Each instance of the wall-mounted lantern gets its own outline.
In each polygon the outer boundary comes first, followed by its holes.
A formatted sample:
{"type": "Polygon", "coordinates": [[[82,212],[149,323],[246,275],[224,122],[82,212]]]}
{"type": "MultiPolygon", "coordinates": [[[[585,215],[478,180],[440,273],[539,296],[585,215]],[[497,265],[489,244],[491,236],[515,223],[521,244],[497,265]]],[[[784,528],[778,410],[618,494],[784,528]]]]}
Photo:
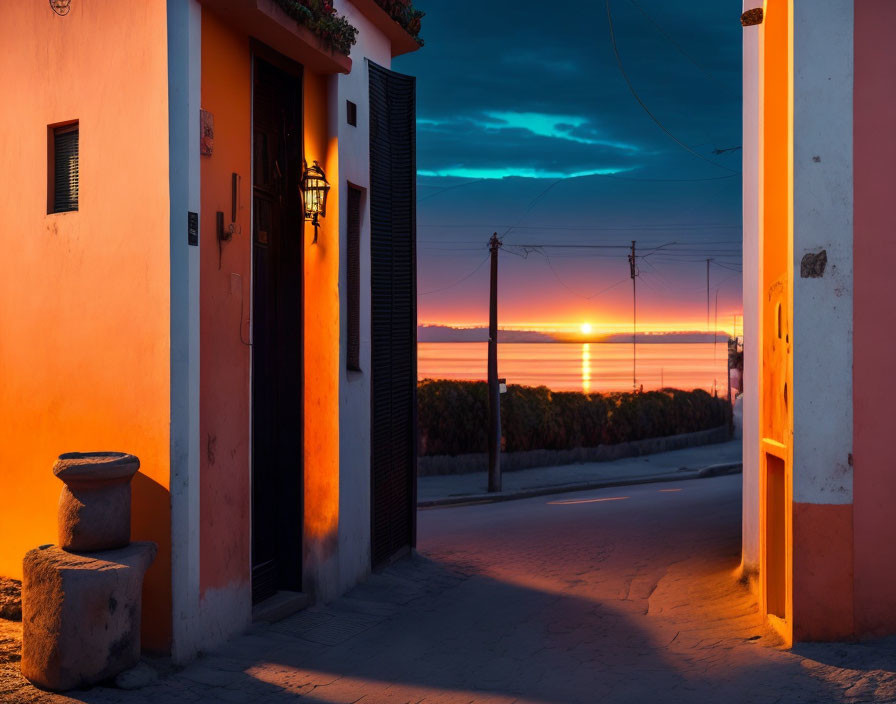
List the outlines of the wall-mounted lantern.
{"type": "Polygon", "coordinates": [[[317,242],[318,237],[319,217],[326,217],[326,202],[330,187],[325,174],[318,162],[314,161],[311,167],[306,164],[301,184],[301,189],[304,202],[305,219],[310,220],[315,229],[313,243],[317,242]]]}

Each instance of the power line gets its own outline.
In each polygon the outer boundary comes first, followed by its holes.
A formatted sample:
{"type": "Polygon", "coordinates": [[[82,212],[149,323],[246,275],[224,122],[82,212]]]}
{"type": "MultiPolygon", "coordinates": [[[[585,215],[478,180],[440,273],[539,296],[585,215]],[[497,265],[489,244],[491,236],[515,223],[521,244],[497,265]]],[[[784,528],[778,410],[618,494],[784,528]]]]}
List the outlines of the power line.
{"type": "Polygon", "coordinates": [[[486,180],[487,179],[480,178],[458,184],[454,184],[450,186],[444,187],[437,191],[426,195],[417,199],[417,203],[420,203],[424,201],[448,191],[465,186],[466,186],[486,180]]]}
{"type": "Polygon", "coordinates": [[[489,253],[470,273],[460,279],[449,285],[429,291],[420,293],[419,295],[428,295],[450,289],[462,283],[473,276],[489,259],[491,255],[489,253]]]}
{"type": "Polygon", "coordinates": [[[670,42],[675,49],[699,70],[703,73],[706,78],[717,85],[724,88],[728,87],[717,77],[712,75],[707,69],[698,62],[663,28],[661,24],[654,19],[636,0],[628,0],[657,30],[662,35],[670,42]]]}
{"type": "MultiPolygon", "coordinates": [[[[622,249],[627,250],[631,247],[620,245],[607,245],[571,244],[565,244],[551,243],[549,244],[519,244],[513,246],[535,250],[549,248],[572,249],[622,249]]],[[[649,248],[648,251],[659,251],[666,247],[677,244],[673,242],[658,246],[649,248]]]]}
{"type": "MultiPolygon", "coordinates": [[[[698,182],[722,180],[733,178],[740,175],[740,172],[734,172],[724,176],[696,178],[646,178],[626,177],[615,174],[598,174],[598,175],[617,180],[651,182],[698,182]]],[[[725,168],[719,164],[720,168],[725,168]]],[[[709,162],[714,164],[716,162],[709,162]]]]}
{"type": "Polygon", "coordinates": [[[611,0],[606,0],[606,4],[611,44],[620,72],[634,98],[651,119],[657,124],[664,133],[685,150],[702,160],[718,168],[737,174],[738,172],[714,161],[697,152],[673,134],[650,110],[638,94],[626,72],[619,53],[614,28],[611,10],[611,0]]]}
{"type": "MultiPolygon", "coordinates": [[[[588,232],[589,231],[656,231],[660,232],[672,229],[697,230],[721,230],[725,229],[738,230],[742,228],[742,224],[682,223],[672,223],[668,224],[657,224],[616,227],[603,227],[587,225],[567,225],[563,226],[549,225],[510,225],[509,228],[521,230],[555,230],[588,232]]],[[[422,223],[418,227],[433,229],[480,229],[494,227],[491,223],[443,224],[436,224],[422,223]]],[[[704,243],[709,244],[721,243],[726,244],[735,244],[730,240],[718,240],[704,243]]],[[[479,242],[479,240],[469,240],[473,242],[479,242]]],[[[496,226],[500,229],[504,225],[496,226]]],[[[692,244],[705,244],[696,242],[692,244]]]]}
{"type": "Polygon", "coordinates": [[[585,300],[592,300],[603,294],[608,292],[625,282],[628,278],[624,278],[592,295],[586,296],[576,291],[565,283],[554,268],[550,257],[544,251],[539,249],[538,251],[545,259],[552,273],[558,282],[562,286],[575,295],[585,300]]]}
{"type": "Polygon", "coordinates": [[[509,226],[502,235],[502,239],[514,229],[534,208],[541,199],[552,189],[558,184],[565,179],[561,178],[556,180],[550,184],[544,189],[533,199],[528,207],[521,217],[517,221],[515,225],[509,226]]]}

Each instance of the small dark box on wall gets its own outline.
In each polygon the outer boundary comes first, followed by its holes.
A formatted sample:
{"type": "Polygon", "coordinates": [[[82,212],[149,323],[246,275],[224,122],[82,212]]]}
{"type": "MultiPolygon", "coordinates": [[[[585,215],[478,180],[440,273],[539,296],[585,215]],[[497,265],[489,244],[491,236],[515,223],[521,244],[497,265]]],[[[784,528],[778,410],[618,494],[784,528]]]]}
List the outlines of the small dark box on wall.
{"type": "Polygon", "coordinates": [[[192,212],[188,212],[188,245],[193,246],[199,246],[199,228],[198,213],[190,211],[192,212]]]}
{"type": "Polygon", "coordinates": [[[212,156],[214,148],[214,118],[213,114],[205,110],[200,110],[200,154],[204,156],[212,156]]]}

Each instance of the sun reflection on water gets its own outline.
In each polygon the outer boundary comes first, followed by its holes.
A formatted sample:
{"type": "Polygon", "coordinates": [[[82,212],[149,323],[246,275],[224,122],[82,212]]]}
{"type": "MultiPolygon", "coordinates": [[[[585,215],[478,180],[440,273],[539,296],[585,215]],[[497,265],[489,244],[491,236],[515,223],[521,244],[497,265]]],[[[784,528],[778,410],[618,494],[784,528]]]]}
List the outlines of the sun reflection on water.
{"type": "Polygon", "coordinates": [[[591,387],[591,364],[590,343],[583,343],[582,348],[582,388],[584,393],[590,393],[591,387]]]}

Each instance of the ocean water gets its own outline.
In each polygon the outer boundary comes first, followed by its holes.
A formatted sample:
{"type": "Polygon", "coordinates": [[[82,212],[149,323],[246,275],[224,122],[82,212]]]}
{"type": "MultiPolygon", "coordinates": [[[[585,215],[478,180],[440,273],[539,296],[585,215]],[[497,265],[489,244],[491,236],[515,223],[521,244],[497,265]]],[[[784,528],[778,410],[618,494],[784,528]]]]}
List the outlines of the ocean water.
{"type": "MultiPolygon", "coordinates": [[[[590,392],[629,391],[633,389],[633,350],[631,344],[608,343],[505,343],[498,346],[499,376],[506,379],[507,383],[534,386],[544,385],[552,389],[590,392]]],[[[637,385],[649,390],[664,387],[686,389],[702,388],[708,391],[718,388],[720,396],[727,394],[727,344],[720,342],[714,345],[710,343],[666,343],[638,344],[636,350],[635,377],[637,385]]],[[[418,379],[486,380],[487,376],[487,343],[418,343],[418,379]]]]}

